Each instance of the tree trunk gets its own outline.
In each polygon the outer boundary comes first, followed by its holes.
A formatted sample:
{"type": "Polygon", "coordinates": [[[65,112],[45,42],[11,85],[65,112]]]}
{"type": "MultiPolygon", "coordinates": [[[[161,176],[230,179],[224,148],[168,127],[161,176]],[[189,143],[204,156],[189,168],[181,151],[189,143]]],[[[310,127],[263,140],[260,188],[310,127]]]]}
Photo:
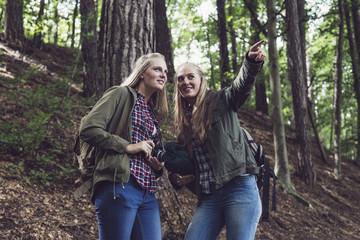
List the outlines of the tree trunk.
{"type": "Polygon", "coordinates": [[[274,139],[275,157],[275,173],[281,185],[286,189],[295,189],[291,181],[287,153],[285,134],[285,130],[282,111],[281,90],[281,84],[279,70],[279,57],[277,49],[276,40],[277,36],[276,27],[276,21],[275,0],[267,0],[268,31],[269,61],[270,86],[271,90],[271,95],[272,117],[274,139]]]}
{"type": "Polygon", "coordinates": [[[71,48],[73,48],[75,43],[75,31],[76,27],[75,25],[78,12],[78,8],[79,0],[75,0],[75,7],[73,13],[72,29],[71,40],[71,48]]]}
{"type": "Polygon", "coordinates": [[[104,90],[112,86],[122,83],[132,70],[132,64],[142,55],[148,53],[153,52],[155,48],[154,37],[154,22],[153,1],[117,0],[106,0],[104,7],[104,14],[103,22],[104,26],[103,33],[103,44],[102,51],[104,74],[104,90]]]}
{"type": "Polygon", "coordinates": [[[357,0],[351,0],[352,4],[352,8],[351,6],[352,11],[352,15],[354,27],[355,40],[357,48],[358,59],[360,62],[360,18],[359,14],[360,16],[359,10],[360,12],[359,5],[359,1],[357,0]]]}
{"type": "MultiPolygon", "coordinates": [[[[237,59],[238,55],[237,54],[237,49],[236,34],[233,25],[233,18],[231,18],[228,24],[229,32],[230,32],[231,48],[232,57],[231,61],[232,65],[232,70],[234,74],[238,73],[239,69],[237,59]]],[[[229,4],[228,12],[228,16],[232,17],[233,16],[232,9],[232,1],[234,0],[228,0],[229,4]]]]}
{"type": "Polygon", "coordinates": [[[297,156],[298,160],[297,173],[301,179],[303,179],[310,187],[314,187],[316,179],[315,169],[312,161],[311,144],[311,128],[307,109],[306,90],[307,87],[305,83],[306,76],[304,76],[304,69],[301,51],[301,41],[299,28],[297,1],[295,0],[286,0],[286,18],[288,26],[287,33],[288,42],[287,42],[289,78],[292,84],[293,105],[294,107],[295,124],[297,139],[297,149],[298,151],[297,156]]]}
{"type": "Polygon", "coordinates": [[[299,23],[298,21],[299,26],[300,38],[301,52],[301,56],[304,74],[305,78],[304,78],[306,86],[308,85],[307,82],[308,73],[307,72],[307,67],[306,62],[307,64],[306,57],[306,22],[305,1],[303,0],[297,0],[298,5],[298,9],[299,23]]]}
{"type": "MultiPolygon", "coordinates": [[[[352,0],[352,5],[351,10],[352,8],[352,13],[354,29],[355,40],[358,57],[358,61],[356,63],[356,56],[352,57],[353,66],[353,70],[354,74],[356,72],[357,76],[354,75],[354,85],[357,103],[358,104],[357,119],[357,147],[356,160],[358,165],[360,165],[360,85],[359,81],[360,69],[360,23],[359,8],[359,4],[358,0],[352,0]]],[[[350,50],[352,55],[355,51],[355,47],[354,45],[353,50],[350,50]]],[[[351,23],[346,25],[351,26],[351,23]]],[[[350,14],[346,14],[347,17],[350,14]]],[[[349,29],[348,32],[350,31],[351,34],[351,32],[349,29]]],[[[347,28],[350,29],[350,27],[347,28]]]]}
{"type": "Polygon", "coordinates": [[[166,12],[166,5],[165,0],[155,0],[154,4],[155,18],[155,25],[156,43],[156,47],[155,51],[160,53],[165,56],[166,62],[168,69],[168,82],[173,82],[173,78],[175,71],[173,61],[173,57],[171,45],[171,40],[170,31],[168,25],[167,17],[166,12]]]}
{"type": "Polygon", "coordinates": [[[36,23],[35,31],[33,39],[33,46],[37,48],[41,48],[42,42],[42,33],[44,26],[44,22],[43,18],[45,6],[45,0],[41,0],[40,5],[40,7],[36,23]]]}
{"type": "Polygon", "coordinates": [[[230,85],[231,81],[230,82],[230,77],[226,74],[230,72],[229,57],[229,55],[227,45],[228,45],[227,38],[226,22],[225,5],[225,1],[223,0],[216,0],[218,20],[217,23],[218,30],[217,31],[219,42],[220,64],[220,74],[221,88],[223,88],[230,85]]]}
{"type": "Polygon", "coordinates": [[[58,0],[54,2],[54,27],[53,34],[54,44],[56,45],[58,41],[58,25],[59,21],[58,6],[59,0],[58,0]]]}
{"type": "Polygon", "coordinates": [[[99,74],[97,50],[96,31],[97,17],[96,19],[97,14],[95,11],[95,7],[94,0],[80,0],[81,27],[81,48],[85,66],[85,72],[83,82],[83,93],[85,97],[89,97],[95,94],[99,99],[102,93],[100,92],[97,86],[100,78],[99,74]]]}
{"type": "Polygon", "coordinates": [[[22,10],[23,12],[22,5],[22,1],[18,0],[6,0],[5,24],[5,40],[9,42],[19,44],[22,46],[25,40],[24,34],[23,23],[22,10]]]}
{"type": "Polygon", "coordinates": [[[338,0],[339,22],[339,33],[337,46],[336,53],[336,63],[334,69],[335,82],[334,87],[334,95],[335,117],[335,128],[334,155],[335,163],[334,174],[336,179],[342,179],[341,166],[341,102],[342,80],[342,75],[343,71],[342,70],[343,48],[344,22],[343,5],[342,0],[338,0]]]}

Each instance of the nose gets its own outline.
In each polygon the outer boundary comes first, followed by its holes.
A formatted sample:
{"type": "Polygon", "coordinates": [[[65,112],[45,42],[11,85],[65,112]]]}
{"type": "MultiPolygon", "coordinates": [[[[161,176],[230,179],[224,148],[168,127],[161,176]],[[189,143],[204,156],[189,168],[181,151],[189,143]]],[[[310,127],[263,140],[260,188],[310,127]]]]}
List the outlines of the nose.
{"type": "Polygon", "coordinates": [[[183,85],[188,85],[189,83],[189,79],[188,78],[184,78],[183,83],[183,85]]]}
{"type": "Polygon", "coordinates": [[[160,77],[163,78],[167,79],[167,73],[163,72],[162,71],[160,77]]]}

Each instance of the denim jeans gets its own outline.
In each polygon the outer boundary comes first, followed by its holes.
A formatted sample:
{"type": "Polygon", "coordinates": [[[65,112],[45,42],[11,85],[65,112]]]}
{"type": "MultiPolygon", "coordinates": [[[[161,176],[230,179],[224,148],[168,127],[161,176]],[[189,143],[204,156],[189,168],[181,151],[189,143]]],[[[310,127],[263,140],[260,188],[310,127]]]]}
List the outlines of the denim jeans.
{"type": "Polygon", "coordinates": [[[254,240],[256,229],[261,215],[262,209],[261,201],[254,174],[236,177],[224,186],[218,189],[213,186],[210,194],[203,194],[201,203],[195,212],[189,225],[185,236],[185,240],[212,240],[217,238],[224,226],[226,226],[226,235],[228,240],[254,240]]]}
{"type": "Polygon", "coordinates": [[[116,199],[114,199],[114,182],[103,182],[98,188],[95,194],[95,207],[98,221],[99,235],[99,240],[125,240],[134,239],[143,240],[161,240],[161,227],[159,209],[158,203],[154,195],[143,189],[138,185],[134,177],[130,177],[129,183],[124,183],[124,189],[121,183],[115,183],[115,193],[116,199]]]}

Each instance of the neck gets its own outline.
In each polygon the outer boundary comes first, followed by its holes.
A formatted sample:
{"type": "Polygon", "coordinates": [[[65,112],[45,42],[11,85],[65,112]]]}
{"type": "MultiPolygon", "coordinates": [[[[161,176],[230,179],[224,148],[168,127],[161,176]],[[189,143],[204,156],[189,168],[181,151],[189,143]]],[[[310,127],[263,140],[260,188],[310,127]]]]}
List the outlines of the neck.
{"type": "Polygon", "coordinates": [[[148,102],[148,101],[152,95],[153,95],[154,91],[152,91],[146,88],[141,84],[136,88],[137,91],[145,97],[145,101],[148,102]]]}

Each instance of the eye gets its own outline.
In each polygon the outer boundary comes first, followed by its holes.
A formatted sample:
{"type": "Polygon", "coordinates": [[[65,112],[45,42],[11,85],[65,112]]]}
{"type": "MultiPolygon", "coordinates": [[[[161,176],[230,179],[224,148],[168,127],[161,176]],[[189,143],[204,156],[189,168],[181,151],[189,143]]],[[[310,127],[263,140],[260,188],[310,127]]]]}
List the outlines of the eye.
{"type": "Polygon", "coordinates": [[[188,78],[190,80],[194,79],[194,76],[193,75],[189,75],[188,78]]]}
{"type": "Polygon", "coordinates": [[[184,81],[184,78],[182,77],[178,77],[177,81],[178,79],[178,82],[180,82],[184,81]]]}

